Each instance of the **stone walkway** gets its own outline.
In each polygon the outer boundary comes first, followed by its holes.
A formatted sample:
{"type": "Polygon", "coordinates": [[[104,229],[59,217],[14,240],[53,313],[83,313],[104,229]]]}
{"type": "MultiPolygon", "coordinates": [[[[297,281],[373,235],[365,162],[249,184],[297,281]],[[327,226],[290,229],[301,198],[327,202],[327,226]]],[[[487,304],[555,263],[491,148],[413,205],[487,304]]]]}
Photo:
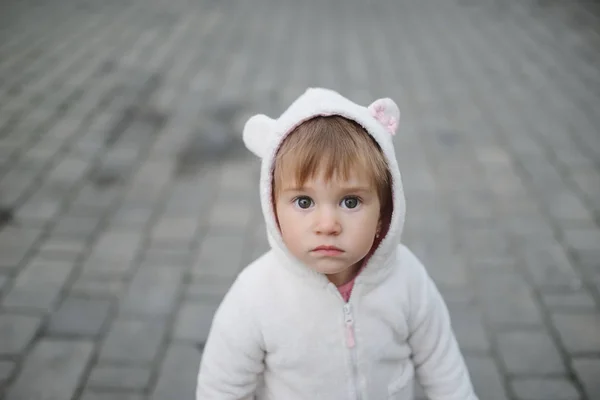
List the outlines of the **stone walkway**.
{"type": "Polygon", "coordinates": [[[267,248],[257,194],[258,162],[241,145],[241,123],[253,112],[277,113],[309,85],[331,87],[364,104],[384,95],[396,99],[404,116],[396,142],[409,202],[405,240],[424,261],[445,295],[479,395],[486,400],[600,400],[600,113],[600,5],[596,1],[508,0],[330,0],[326,1],[154,0],[7,0],[0,11],[0,398],[8,400],[153,400],[192,399],[200,352],[216,305],[239,269],[267,248]]]}

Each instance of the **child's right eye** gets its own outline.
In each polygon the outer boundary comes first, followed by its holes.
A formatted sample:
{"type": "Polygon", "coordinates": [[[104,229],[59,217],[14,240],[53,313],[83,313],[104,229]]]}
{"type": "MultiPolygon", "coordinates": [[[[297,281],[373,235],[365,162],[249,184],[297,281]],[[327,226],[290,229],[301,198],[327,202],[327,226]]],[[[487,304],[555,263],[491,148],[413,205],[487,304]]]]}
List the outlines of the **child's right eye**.
{"type": "Polygon", "coordinates": [[[294,202],[298,207],[302,209],[306,209],[310,208],[311,205],[312,207],[313,202],[311,198],[304,196],[302,197],[297,197],[294,201],[294,202]]]}

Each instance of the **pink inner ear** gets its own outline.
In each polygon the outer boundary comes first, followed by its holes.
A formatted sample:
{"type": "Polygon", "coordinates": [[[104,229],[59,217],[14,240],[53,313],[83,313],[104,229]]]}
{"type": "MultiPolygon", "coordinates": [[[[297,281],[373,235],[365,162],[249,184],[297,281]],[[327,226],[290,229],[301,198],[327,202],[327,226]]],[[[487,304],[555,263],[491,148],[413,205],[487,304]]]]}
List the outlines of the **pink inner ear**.
{"type": "Polygon", "coordinates": [[[380,103],[376,103],[369,107],[369,110],[372,116],[377,118],[378,115],[382,115],[384,113],[385,109],[384,105],[380,103]]]}
{"type": "Polygon", "coordinates": [[[371,115],[376,119],[385,127],[387,131],[393,135],[395,135],[398,126],[398,122],[395,117],[386,115],[385,112],[385,105],[381,103],[376,103],[370,109],[371,115]]]}
{"type": "Polygon", "coordinates": [[[392,115],[389,120],[388,125],[387,127],[389,132],[393,135],[395,135],[398,125],[398,121],[392,115]]]}

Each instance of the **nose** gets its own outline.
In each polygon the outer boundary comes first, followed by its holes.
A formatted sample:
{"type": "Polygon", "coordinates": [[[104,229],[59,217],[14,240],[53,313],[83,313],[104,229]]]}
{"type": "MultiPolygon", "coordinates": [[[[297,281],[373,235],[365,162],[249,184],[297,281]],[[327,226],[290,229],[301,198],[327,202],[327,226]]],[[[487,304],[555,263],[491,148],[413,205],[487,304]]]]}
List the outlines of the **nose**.
{"type": "Polygon", "coordinates": [[[329,207],[322,207],[317,214],[317,222],[316,220],[315,230],[317,234],[326,235],[338,235],[341,231],[341,226],[336,211],[329,207]]]}

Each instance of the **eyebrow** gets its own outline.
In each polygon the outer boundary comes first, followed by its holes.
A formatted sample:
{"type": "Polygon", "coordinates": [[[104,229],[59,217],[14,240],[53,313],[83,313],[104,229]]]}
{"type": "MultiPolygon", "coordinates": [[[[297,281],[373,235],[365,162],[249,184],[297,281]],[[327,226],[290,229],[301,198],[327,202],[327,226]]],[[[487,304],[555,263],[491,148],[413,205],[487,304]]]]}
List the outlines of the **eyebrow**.
{"type": "Polygon", "coordinates": [[[303,187],[285,187],[280,190],[281,193],[288,192],[299,192],[307,190],[303,187]]]}
{"type": "MultiPolygon", "coordinates": [[[[340,191],[347,192],[369,192],[376,189],[374,189],[363,186],[344,186],[339,188],[340,191]]],[[[305,187],[303,186],[301,187],[287,187],[282,190],[282,192],[300,192],[309,190],[305,187]]]]}
{"type": "Polygon", "coordinates": [[[342,187],[339,189],[343,191],[354,192],[368,192],[376,189],[368,187],[362,186],[345,186],[347,187],[342,187]]]}

